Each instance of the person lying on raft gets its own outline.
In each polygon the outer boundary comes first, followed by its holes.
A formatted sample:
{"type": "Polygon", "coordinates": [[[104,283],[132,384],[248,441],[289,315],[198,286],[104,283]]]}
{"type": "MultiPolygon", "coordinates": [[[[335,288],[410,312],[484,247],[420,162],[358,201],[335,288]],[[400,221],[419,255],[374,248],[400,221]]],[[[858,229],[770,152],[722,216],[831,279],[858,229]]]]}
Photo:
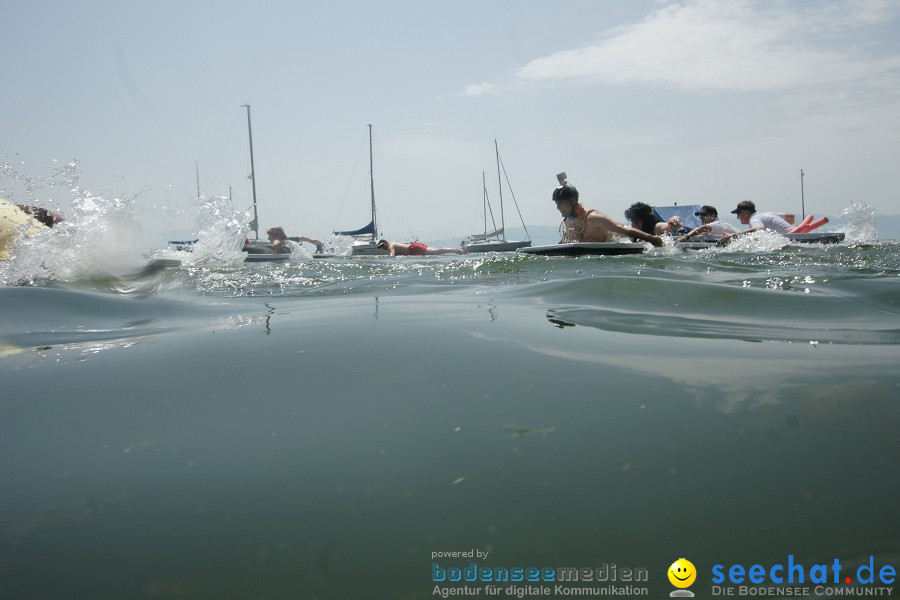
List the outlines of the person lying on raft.
{"type": "Polygon", "coordinates": [[[729,223],[718,220],[717,208],[705,204],[701,209],[693,214],[700,218],[702,225],[692,230],[685,235],[677,238],[677,242],[684,242],[699,236],[706,236],[720,238],[725,235],[737,233],[740,231],[737,228],[729,223]]]}
{"type": "Polygon", "coordinates": [[[751,225],[748,229],[724,236],[717,244],[723,245],[728,243],[737,237],[761,230],[768,230],[783,234],[790,232],[794,221],[794,215],[781,213],[757,213],[753,201],[746,200],[739,203],[731,213],[737,215],[739,221],[745,225],[751,225]]]}
{"type": "Polygon", "coordinates": [[[561,238],[559,244],[579,242],[614,242],[614,234],[648,242],[660,248],[663,244],[661,237],[632,227],[623,226],[597,210],[586,210],[579,202],[579,194],[576,188],[566,183],[555,189],[552,196],[558,210],[563,218],[560,228],[561,238]]]}
{"type": "Polygon", "coordinates": [[[290,247],[284,242],[291,241],[299,243],[306,242],[315,245],[316,249],[316,253],[324,253],[324,245],[321,241],[303,236],[287,237],[282,227],[274,227],[267,230],[267,236],[276,254],[291,252],[290,247]]]}
{"type": "Polygon", "coordinates": [[[389,242],[381,238],[376,246],[381,249],[387,250],[390,256],[414,256],[435,255],[458,254],[465,254],[467,253],[464,247],[456,248],[430,248],[426,244],[417,241],[409,244],[394,242],[389,242]]]}
{"type": "Polygon", "coordinates": [[[663,221],[656,216],[651,206],[641,202],[638,202],[631,205],[625,212],[625,216],[632,227],[653,235],[659,236],[667,234],[677,234],[682,228],[682,221],[681,217],[676,215],[671,217],[668,221],[663,221]]]}

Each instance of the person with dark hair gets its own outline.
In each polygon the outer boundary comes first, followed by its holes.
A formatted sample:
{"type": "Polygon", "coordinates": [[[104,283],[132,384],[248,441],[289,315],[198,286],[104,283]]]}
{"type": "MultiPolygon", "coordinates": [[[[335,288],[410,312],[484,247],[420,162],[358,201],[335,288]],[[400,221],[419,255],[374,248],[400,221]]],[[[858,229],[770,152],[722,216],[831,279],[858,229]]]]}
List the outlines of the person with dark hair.
{"type": "Polygon", "coordinates": [[[50,229],[65,219],[60,215],[48,209],[35,206],[23,205],[17,205],[21,210],[39,222],[45,225],[50,229]]]}
{"type": "Polygon", "coordinates": [[[772,231],[783,234],[791,231],[795,219],[793,214],[775,213],[768,212],[760,213],[756,211],[755,205],[752,201],[746,200],[738,203],[737,207],[731,213],[736,214],[738,219],[742,224],[751,226],[748,229],[723,236],[719,243],[725,245],[738,236],[745,235],[756,231],[765,230],[772,231]]]}
{"type": "Polygon", "coordinates": [[[699,236],[707,236],[716,238],[720,238],[725,235],[736,233],[740,230],[729,223],[718,220],[717,208],[705,204],[701,209],[693,214],[700,218],[702,225],[692,230],[685,235],[678,238],[677,241],[684,242],[692,238],[699,236]]]}
{"type": "Polygon", "coordinates": [[[376,247],[388,251],[390,256],[416,256],[435,255],[458,254],[467,254],[465,247],[455,248],[432,248],[421,242],[417,241],[407,244],[395,242],[389,242],[381,238],[376,247]]]}
{"type": "Polygon", "coordinates": [[[630,222],[631,226],[647,233],[659,236],[660,235],[677,233],[682,227],[682,218],[676,215],[672,217],[667,221],[659,219],[651,206],[641,202],[636,202],[629,207],[625,212],[626,219],[630,222]]]}
{"type": "Polygon", "coordinates": [[[641,202],[636,202],[627,209],[624,214],[625,217],[632,227],[650,234],[658,235],[663,232],[656,232],[656,225],[662,223],[662,220],[656,217],[651,206],[641,202]]]}
{"type": "Polygon", "coordinates": [[[658,236],[633,227],[624,226],[614,221],[606,215],[594,209],[586,210],[579,201],[579,193],[575,187],[565,183],[554,190],[552,198],[563,219],[560,228],[560,243],[587,242],[609,242],[614,241],[614,234],[648,242],[658,247],[663,245],[662,239],[658,236]]]}

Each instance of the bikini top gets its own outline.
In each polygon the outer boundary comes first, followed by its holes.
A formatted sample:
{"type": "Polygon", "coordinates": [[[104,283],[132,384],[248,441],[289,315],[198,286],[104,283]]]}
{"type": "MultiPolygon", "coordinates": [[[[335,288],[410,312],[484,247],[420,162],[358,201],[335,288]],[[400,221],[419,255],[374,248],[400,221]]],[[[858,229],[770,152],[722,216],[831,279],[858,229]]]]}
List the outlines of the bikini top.
{"type": "MultiPolygon", "coordinates": [[[[579,230],[578,225],[579,218],[576,218],[570,231],[566,223],[566,219],[563,219],[559,229],[561,238],[569,242],[584,242],[584,233],[586,226],[587,217],[593,212],[597,212],[596,209],[587,210],[581,219],[581,226],[579,230]],[[571,239],[573,237],[576,239],[571,239]]],[[[603,241],[609,241],[612,237],[610,233],[607,233],[606,240],[603,241]]]]}

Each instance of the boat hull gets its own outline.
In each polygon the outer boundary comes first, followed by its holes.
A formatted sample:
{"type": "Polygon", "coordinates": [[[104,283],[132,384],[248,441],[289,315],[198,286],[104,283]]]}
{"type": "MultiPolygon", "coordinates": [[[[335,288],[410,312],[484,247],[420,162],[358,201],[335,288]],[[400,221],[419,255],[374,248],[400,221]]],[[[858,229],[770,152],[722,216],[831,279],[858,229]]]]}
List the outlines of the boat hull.
{"type": "Polygon", "coordinates": [[[245,258],[245,262],[250,263],[260,263],[279,262],[288,261],[290,258],[290,253],[283,253],[279,254],[248,254],[245,258]]]}
{"type": "Polygon", "coordinates": [[[632,243],[605,242],[601,243],[574,243],[527,247],[518,249],[517,252],[528,254],[547,256],[612,256],[644,253],[646,248],[644,243],[632,243]]]}
{"type": "Polygon", "coordinates": [[[467,253],[506,252],[514,252],[521,248],[531,247],[531,241],[492,241],[488,242],[478,242],[466,244],[465,246],[467,253]]]}
{"type": "Polygon", "coordinates": [[[790,233],[785,235],[790,241],[800,243],[813,243],[834,244],[844,241],[845,237],[845,233],[841,232],[835,232],[831,233],[823,232],[812,232],[808,233],[790,233]]]}
{"type": "Polygon", "coordinates": [[[362,241],[358,240],[351,245],[350,252],[350,256],[356,257],[361,256],[388,256],[389,254],[387,250],[382,249],[377,246],[377,242],[371,241],[362,241]]]}
{"type": "MultiPolygon", "coordinates": [[[[791,243],[808,244],[835,244],[844,241],[846,236],[844,232],[810,232],[808,233],[793,233],[783,234],[791,243]]],[[[676,242],[676,247],[686,250],[699,250],[711,248],[717,246],[717,240],[713,239],[705,238],[694,241],[682,242],[676,242]]]]}
{"type": "MultiPolygon", "coordinates": [[[[280,252],[276,253],[272,244],[268,242],[252,241],[244,245],[243,250],[245,253],[245,262],[250,263],[266,263],[290,261],[292,254],[291,252],[280,252]]],[[[178,241],[169,243],[172,249],[178,252],[193,252],[195,241],[184,242],[178,241]]],[[[319,253],[312,254],[312,258],[331,258],[337,256],[333,254],[319,253]]],[[[174,261],[180,263],[182,261],[174,261]]]]}
{"type": "Polygon", "coordinates": [[[674,246],[684,251],[695,250],[702,250],[717,247],[717,242],[690,241],[688,242],[676,242],[674,246]]]}

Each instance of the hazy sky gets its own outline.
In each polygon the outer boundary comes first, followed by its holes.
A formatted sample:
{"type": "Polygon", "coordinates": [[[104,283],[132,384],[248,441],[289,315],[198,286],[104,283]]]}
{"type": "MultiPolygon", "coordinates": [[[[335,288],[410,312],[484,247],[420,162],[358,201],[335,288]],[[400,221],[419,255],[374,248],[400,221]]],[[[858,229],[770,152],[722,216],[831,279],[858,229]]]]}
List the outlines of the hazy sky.
{"type": "MultiPolygon", "coordinates": [[[[587,204],[620,219],[628,204],[714,204],[724,214],[742,199],[753,199],[759,208],[800,212],[800,172],[803,168],[807,213],[836,214],[853,202],[865,202],[884,214],[900,212],[900,2],[889,0],[744,1],[740,0],[592,0],[565,2],[488,0],[343,2],[186,0],[55,2],[2,0],[4,21],[0,145],[0,190],[21,197],[25,180],[43,181],[76,159],[81,193],[136,199],[141,219],[158,230],[190,229],[189,211],[196,195],[196,164],[204,195],[228,195],[230,185],[237,208],[251,204],[245,103],[251,103],[261,227],[281,225],[292,235],[326,236],[333,228],[356,228],[368,223],[368,173],[367,122],[375,125],[375,186],[382,232],[395,239],[443,237],[482,230],[482,170],[486,171],[490,198],[497,201],[495,139],[526,223],[555,225],[559,218],[550,199],[557,172],[565,170],[587,204]]],[[[73,194],[60,186],[35,188],[34,199],[64,207],[73,194]]],[[[507,227],[517,222],[507,194],[507,227]]]]}

